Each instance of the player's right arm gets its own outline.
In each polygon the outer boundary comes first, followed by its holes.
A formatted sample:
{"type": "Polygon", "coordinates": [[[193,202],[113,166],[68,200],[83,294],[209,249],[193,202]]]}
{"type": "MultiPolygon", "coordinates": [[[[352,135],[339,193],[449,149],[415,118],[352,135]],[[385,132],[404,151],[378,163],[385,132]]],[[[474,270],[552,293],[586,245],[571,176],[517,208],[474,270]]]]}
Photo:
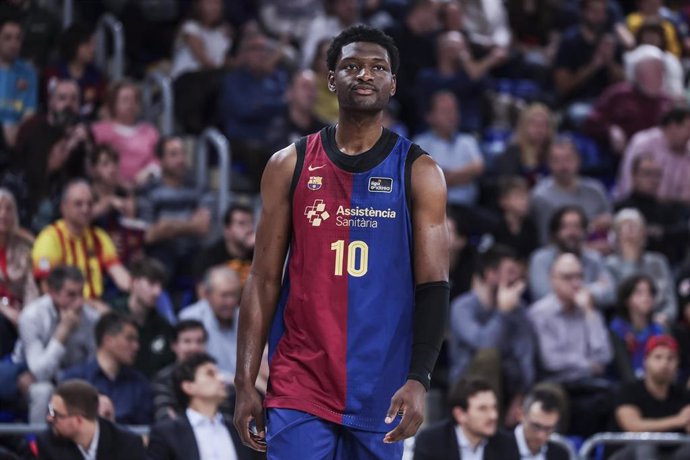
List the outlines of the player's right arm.
{"type": "Polygon", "coordinates": [[[290,188],[297,157],[295,146],[291,145],[272,156],[263,173],[261,184],[262,209],[257,230],[252,268],[243,289],[238,330],[237,364],[235,380],[236,392],[236,405],[234,422],[242,442],[255,450],[266,451],[265,443],[257,442],[257,438],[263,438],[265,433],[262,402],[255,385],[269,329],[273,319],[280,292],[283,268],[289,243],[291,216],[290,188]],[[250,436],[249,423],[255,421],[259,436],[250,436]]]}

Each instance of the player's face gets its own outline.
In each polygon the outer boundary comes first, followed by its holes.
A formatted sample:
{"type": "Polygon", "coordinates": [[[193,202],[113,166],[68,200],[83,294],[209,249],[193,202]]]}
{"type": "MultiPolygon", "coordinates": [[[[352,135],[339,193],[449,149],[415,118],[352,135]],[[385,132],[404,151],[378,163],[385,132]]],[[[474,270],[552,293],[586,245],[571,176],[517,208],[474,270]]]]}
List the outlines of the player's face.
{"type": "Polygon", "coordinates": [[[336,92],[340,108],[363,112],[380,112],[385,108],[391,96],[395,95],[396,79],[392,72],[390,58],[385,48],[378,44],[367,42],[355,42],[344,46],[334,71],[329,72],[328,84],[330,90],[336,92]]]}
{"type": "Polygon", "coordinates": [[[471,396],[468,400],[468,407],[466,411],[460,410],[459,419],[460,424],[468,431],[478,436],[486,438],[494,435],[497,428],[498,413],[496,396],[490,391],[484,391],[471,396]]]}

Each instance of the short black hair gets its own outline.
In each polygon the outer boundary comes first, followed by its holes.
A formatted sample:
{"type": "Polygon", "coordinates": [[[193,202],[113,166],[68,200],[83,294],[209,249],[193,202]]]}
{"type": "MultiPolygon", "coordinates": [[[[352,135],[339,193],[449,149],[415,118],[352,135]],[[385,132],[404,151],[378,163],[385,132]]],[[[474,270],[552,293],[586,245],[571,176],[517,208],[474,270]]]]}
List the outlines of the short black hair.
{"type": "Polygon", "coordinates": [[[527,182],[523,177],[519,176],[500,176],[497,183],[498,189],[498,196],[499,200],[505,197],[514,191],[519,189],[529,193],[529,186],[527,182]]]}
{"type": "Polygon", "coordinates": [[[231,223],[235,213],[238,212],[254,215],[254,210],[250,206],[240,203],[232,203],[225,212],[223,218],[223,222],[224,226],[228,226],[231,223]]]}
{"type": "Polygon", "coordinates": [[[95,338],[97,347],[101,346],[106,335],[111,336],[119,334],[125,326],[128,324],[137,329],[137,325],[133,318],[117,312],[109,312],[101,317],[96,324],[95,329],[95,338]]]}
{"type": "Polygon", "coordinates": [[[557,209],[551,217],[549,221],[549,233],[553,239],[561,228],[561,222],[566,214],[573,213],[577,213],[581,219],[582,228],[586,230],[588,226],[588,220],[583,208],[577,205],[566,205],[557,209]]]}
{"type": "Polygon", "coordinates": [[[205,328],[202,322],[194,319],[186,319],[178,321],[173,328],[173,343],[177,342],[181,334],[185,332],[190,330],[199,329],[203,331],[204,335],[204,340],[207,341],[208,339],[208,333],[205,328]]]}
{"type": "Polygon", "coordinates": [[[81,45],[90,41],[96,31],[93,27],[82,24],[73,24],[63,31],[59,40],[59,55],[65,62],[69,62],[76,58],[78,50],[81,45]]]}
{"type": "Polygon", "coordinates": [[[391,37],[379,29],[364,25],[356,25],[347,28],[337,36],[333,40],[327,52],[327,66],[330,71],[334,71],[343,47],[351,43],[362,42],[374,43],[379,45],[386,49],[391,63],[391,68],[393,75],[398,72],[400,58],[398,49],[391,37]]]}
{"type": "Polygon", "coordinates": [[[503,260],[508,259],[517,260],[518,258],[516,252],[510,247],[499,244],[494,244],[485,251],[478,254],[476,258],[475,267],[475,274],[483,279],[485,272],[490,269],[497,269],[503,260]]]}
{"type": "MultiPolygon", "coordinates": [[[[629,300],[637,286],[641,282],[646,282],[650,288],[652,297],[655,297],[657,293],[657,287],[653,278],[644,273],[637,273],[625,278],[618,286],[617,294],[618,312],[620,316],[629,321],[630,321],[630,315],[627,305],[629,300]]],[[[651,321],[654,312],[650,311],[647,319],[651,321]]]]}
{"type": "Polygon", "coordinates": [[[540,403],[542,411],[549,413],[557,412],[562,415],[563,411],[563,395],[559,394],[557,390],[549,384],[541,384],[534,387],[525,397],[523,404],[523,412],[526,414],[535,403],[540,403]]]}
{"type": "Polygon", "coordinates": [[[23,28],[22,21],[17,14],[10,13],[8,14],[4,12],[5,14],[0,15],[0,30],[2,30],[6,24],[11,23],[18,25],[22,29],[22,33],[24,30],[24,26],[23,28]]]}
{"type": "Polygon", "coordinates": [[[217,363],[216,359],[206,353],[200,353],[191,356],[176,365],[173,374],[173,389],[180,407],[186,408],[190,401],[189,395],[186,394],[182,388],[182,382],[193,382],[195,379],[195,375],[198,368],[203,365],[209,363],[217,363]]]}
{"type": "Polygon", "coordinates": [[[489,382],[483,379],[475,377],[469,377],[465,378],[461,378],[452,388],[448,396],[448,403],[451,408],[455,407],[459,407],[466,411],[469,406],[469,399],[480,393],[489,391],[496,394],[496,391],[489,382]]]}
{"type": "Polygon", "coordinates": [[[136,261],[130,266],[130,272],[132,279],[139,278],[143,278],[154,282],[158,282],[162,284],[165,284],[167,277],[166,269],[160,262],[155,259],[145,257],[136,261]]]}
{"type": "Polygon", "coordinates": [[[83,274],[79,268],[75,266],[64,265],[60,265],[51,269],[46,281],[49,288],[55,291],[60,291],[68,280],[79,284],[83,284],[85,280],[83,274]]]}
{"type": "Polygon", "coordinates": [[[690,118],[690,109],[680,106],[678,107],[673,107],[663,115],[661,121],[661,125],[665,127],[674,124],[678,124],[683,123],[686,119],[690,118]]]}

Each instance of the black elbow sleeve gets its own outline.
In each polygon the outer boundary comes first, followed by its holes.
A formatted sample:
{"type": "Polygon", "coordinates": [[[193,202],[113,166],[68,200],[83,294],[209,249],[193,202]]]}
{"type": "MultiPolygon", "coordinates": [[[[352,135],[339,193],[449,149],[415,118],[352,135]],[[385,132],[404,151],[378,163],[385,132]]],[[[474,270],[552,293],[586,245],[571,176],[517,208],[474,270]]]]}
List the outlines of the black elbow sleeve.
{"type": "Polygon", "coordinates": [[[428,390],[430,386],[431,374],[435,365],[444,338],[446,321],[448,316],[450,289],[449,283],[445,281],[437,281],[418,285],[415,290],[415,306],[413,320],[413,338],[411,362],[407,379],[417,380],[428,390]]]}

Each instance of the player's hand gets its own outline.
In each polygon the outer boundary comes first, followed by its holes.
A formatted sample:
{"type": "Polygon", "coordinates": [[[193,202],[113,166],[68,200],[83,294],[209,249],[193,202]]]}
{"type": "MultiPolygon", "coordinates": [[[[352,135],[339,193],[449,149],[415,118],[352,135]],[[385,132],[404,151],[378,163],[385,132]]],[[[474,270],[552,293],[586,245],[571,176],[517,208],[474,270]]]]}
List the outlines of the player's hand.
{"type": "Polygon", "coordinates": [[[408,380],[392,397],[390,406],[386,416],[385,423],[390,424],[394,420],[397,414],[402,413],[402,419],[398,426],[384,436],[384,443],[394,443],[405,439],[414,436],[424,420],[424,413],[426,390],[422,384],[415,380],[408,380]]]}
{"type": "Polygon", "coordinates": [[[257,390],[253,386],[246,388],[236,387],[236,404],[234,418],[234,424],[242,442],[247,446],[257,451],[266,452],[265,431],[265,426],[263,408],[260,396],[257,390]]]}

